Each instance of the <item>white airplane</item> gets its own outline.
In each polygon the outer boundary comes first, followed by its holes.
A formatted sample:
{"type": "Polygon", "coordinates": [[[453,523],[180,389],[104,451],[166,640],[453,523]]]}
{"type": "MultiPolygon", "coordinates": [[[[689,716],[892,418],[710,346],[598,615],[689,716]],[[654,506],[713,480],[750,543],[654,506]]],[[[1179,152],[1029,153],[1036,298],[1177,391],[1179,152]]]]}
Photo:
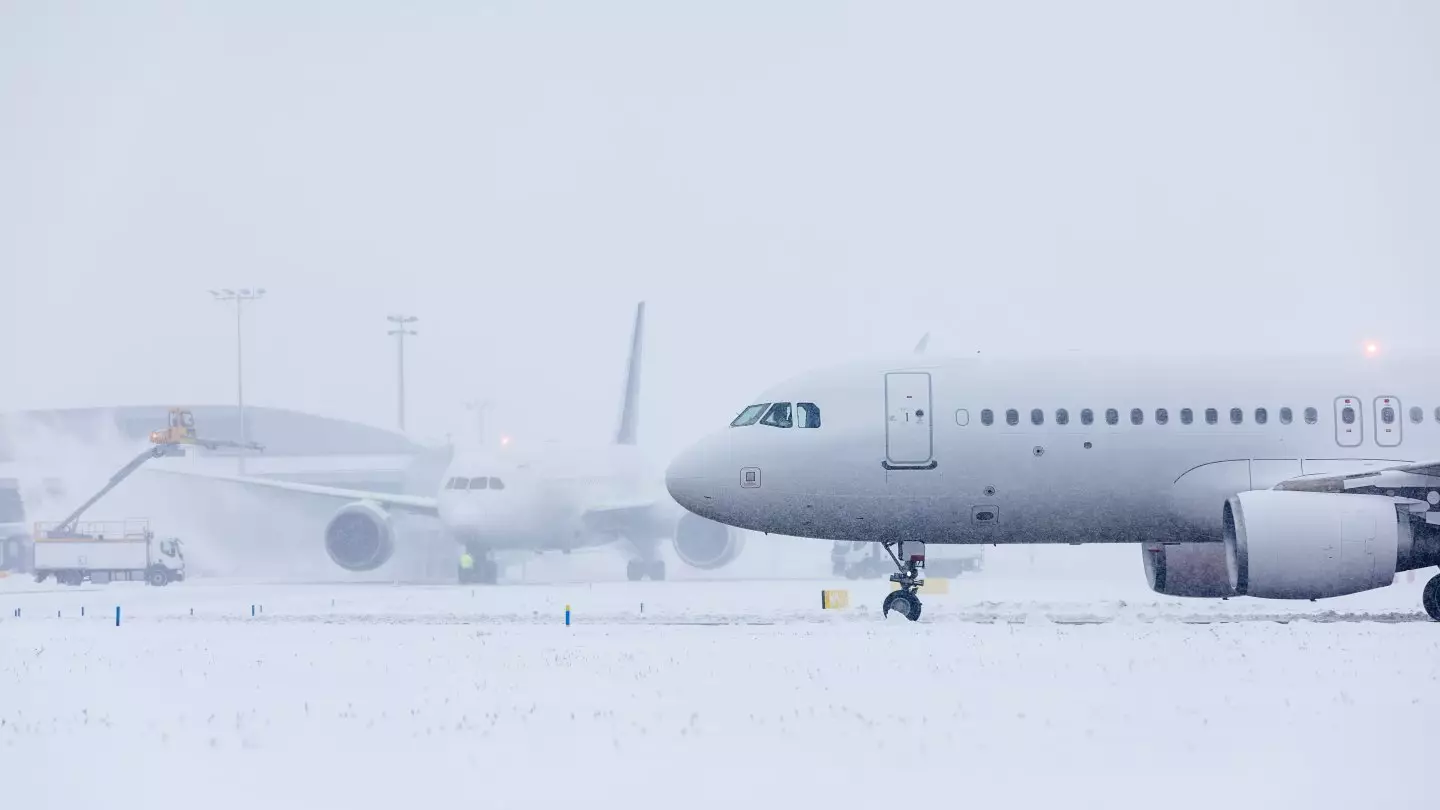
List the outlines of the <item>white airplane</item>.
{"type": "Polygon", "coordinates": [[[333,562],[350,571],[370,571],[385,563],[393,553],[396,534],[391,523],[391,513],[404,512],[437,517],[445,530],[476,559],[474,570],[458,569],[461,580],[494,583],[498,574],[495,551],[568,551],[618,543],[631,555],[626,573],[631,580],[665,578],[665,565],[658,552],[663,538],[670,537],[677,556],[689,566],[707,570],[722,567],[737,557],[743,546],[742,533],[684,511],[664,494],[660,469],[648,469],[636,445],[644,315],[644,302],[637,305],[619,425],[612,444],[591,448],[476,448],[457,451],[434,496],[403,495],[328,487],[256,477],[207,475],[203,477],[345,502],[324,529],[324,546],[333,562]]]}
{"type": "MultiPolygon", "coordinates": [[[[1434,359],[1410,362],[1380,357],[1372,346],[1354,359],[1236,357],[1212,359],[1065,358],[1046,360],[905,357],[814,371],[775,386],[747,404],[729,426],[700,440],[673,460],[666,474],[670,495],[692,513],[733,527],[785,535],[881,543],[899,570],[883,609],[918,619],[926,544],[1038,543],[1138,543],[1150,587],[1161,594],[1200,597],[1327,598],[1388,586],[1396,573],[1440,564],[1440,388],[1434,359]]],[[[1440,575],[1426,585],[1422,600],[1429,617],[1440,621],[1440,575]]]]}

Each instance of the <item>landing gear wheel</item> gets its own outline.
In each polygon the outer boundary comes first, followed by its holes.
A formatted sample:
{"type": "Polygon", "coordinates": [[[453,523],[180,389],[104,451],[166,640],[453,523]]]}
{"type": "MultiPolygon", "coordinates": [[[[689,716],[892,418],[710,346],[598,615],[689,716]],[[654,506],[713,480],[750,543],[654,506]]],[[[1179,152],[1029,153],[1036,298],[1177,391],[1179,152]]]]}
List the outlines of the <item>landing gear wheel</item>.
{"type": "Polygon", "coordinates": [[[650,563],[648,575],[652,580],[659,581],[664,581],[666,574],[666,568],[664,560],[655,560],[650,563]]]}
{"type": "Polygon", "coordinates": [[[1440,575],[1436,575],[1429,580],[1422,593],[1422,601],[1425,611],[1432,620],[1440,622],[1440,575]]]}
{"type": "Polygon", "coordinates": [[[640,581],[644,575],[644,565],[642,561],[638,560],[631,560],[627,562],[627,579],[631,581],[640,581]]]}
{"type": "Polygon", "coordinates": [[[923,543],[911,543],[912,549],[907,554],[904,541],[882,541],[882,547],[900,571],[890,575],[889,580],[900,587],[887,595],[882,605],[882,614],[887,616],[892,609],[899,612],[912,622],[918,620],[921,614],[921,602],[916,592],[924,580],[923,568],[925,555],[923,543]],[[891,547],[898,548],[898,552],[891,547]]]}
{"type": "Polygon", "coordinates": [[[882,605],[883,614],[887,616],[893,610],[903,615],[911,621],[917,621],[921,614],[922,604],[918,597],[912,592],[903,589],[890,592],[885,599],[882,605]]]}

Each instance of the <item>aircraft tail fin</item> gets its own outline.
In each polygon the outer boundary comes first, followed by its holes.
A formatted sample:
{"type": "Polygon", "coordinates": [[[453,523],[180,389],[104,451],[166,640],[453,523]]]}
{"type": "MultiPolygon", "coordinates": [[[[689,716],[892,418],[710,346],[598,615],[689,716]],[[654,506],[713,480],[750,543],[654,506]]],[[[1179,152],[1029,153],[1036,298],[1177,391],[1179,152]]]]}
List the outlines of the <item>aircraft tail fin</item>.
{"type": "Polygon", "coordinates": [[[639,414],[638,413],[641,372],[641,356],[643,341],[645,302],[641,301],[637,305],[627,368],[624,396],[618,429],[615,438],[615,444],[632,445],[637,444],[639,414]]]}

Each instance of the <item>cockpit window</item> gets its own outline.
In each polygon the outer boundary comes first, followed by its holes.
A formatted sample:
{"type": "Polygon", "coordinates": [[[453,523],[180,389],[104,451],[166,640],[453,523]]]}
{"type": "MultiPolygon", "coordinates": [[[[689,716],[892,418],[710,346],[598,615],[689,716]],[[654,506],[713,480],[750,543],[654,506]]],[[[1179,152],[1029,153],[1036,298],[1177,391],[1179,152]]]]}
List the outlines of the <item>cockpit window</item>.
{"type": "Polygon", "coordinates": [[[469,489],[474,490],[482,490],[487,489],[487,477],[476,477],[470,479],[469,485],[469,489]]]}
{"type": "Polygon", "coordinates": [[[459,490],[467,488],[467,479],[455,477],[448,481],[445,488],[452,490],[459,490]]]}
{"type": "Polygon", "coordinates": [[[489,488],[493,490],[501,490],[505,489],[505,485],[501,479],[493,477],[488,478],[489,484],[489,488]]]}
{"type": "Polygon", "coordinates": [[[752,425],[759,420],[761,416],[765,411],[769,403],[762,403],[748,406],[730,423],[730,427],[740,427],[752,425]]]}
{"type": "Polygon", "coordinates": [[[760,421],[760,424],[782,428],[792,428],[793,422],[791,404],[787,402],[778,402],[773,404],[760,421]]]}
{"type": "Polygon", "coordinates": [[[819,407],[813,403],[805,402],[799,402],[797,405],[799,420],[798,427],[803,428],[819,428],[821,424],[819,407]]]}

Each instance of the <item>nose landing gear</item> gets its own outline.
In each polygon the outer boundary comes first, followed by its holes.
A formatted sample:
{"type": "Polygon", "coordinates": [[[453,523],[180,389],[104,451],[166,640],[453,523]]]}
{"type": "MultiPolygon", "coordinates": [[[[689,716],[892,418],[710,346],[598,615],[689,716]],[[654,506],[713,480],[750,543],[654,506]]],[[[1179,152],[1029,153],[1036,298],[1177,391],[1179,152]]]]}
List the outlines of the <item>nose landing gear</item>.
{"type": "Polygon", "coordinates": [[[882,546],[895,563],[899,571],[888,578],[900,587],[887,595],[882,605],[882,612],[886,617],[893,610],[914,622],[921,616],[922,604],[916,592],[924,580],[925,544],[920,542],[882,541],[882,546]]]}

